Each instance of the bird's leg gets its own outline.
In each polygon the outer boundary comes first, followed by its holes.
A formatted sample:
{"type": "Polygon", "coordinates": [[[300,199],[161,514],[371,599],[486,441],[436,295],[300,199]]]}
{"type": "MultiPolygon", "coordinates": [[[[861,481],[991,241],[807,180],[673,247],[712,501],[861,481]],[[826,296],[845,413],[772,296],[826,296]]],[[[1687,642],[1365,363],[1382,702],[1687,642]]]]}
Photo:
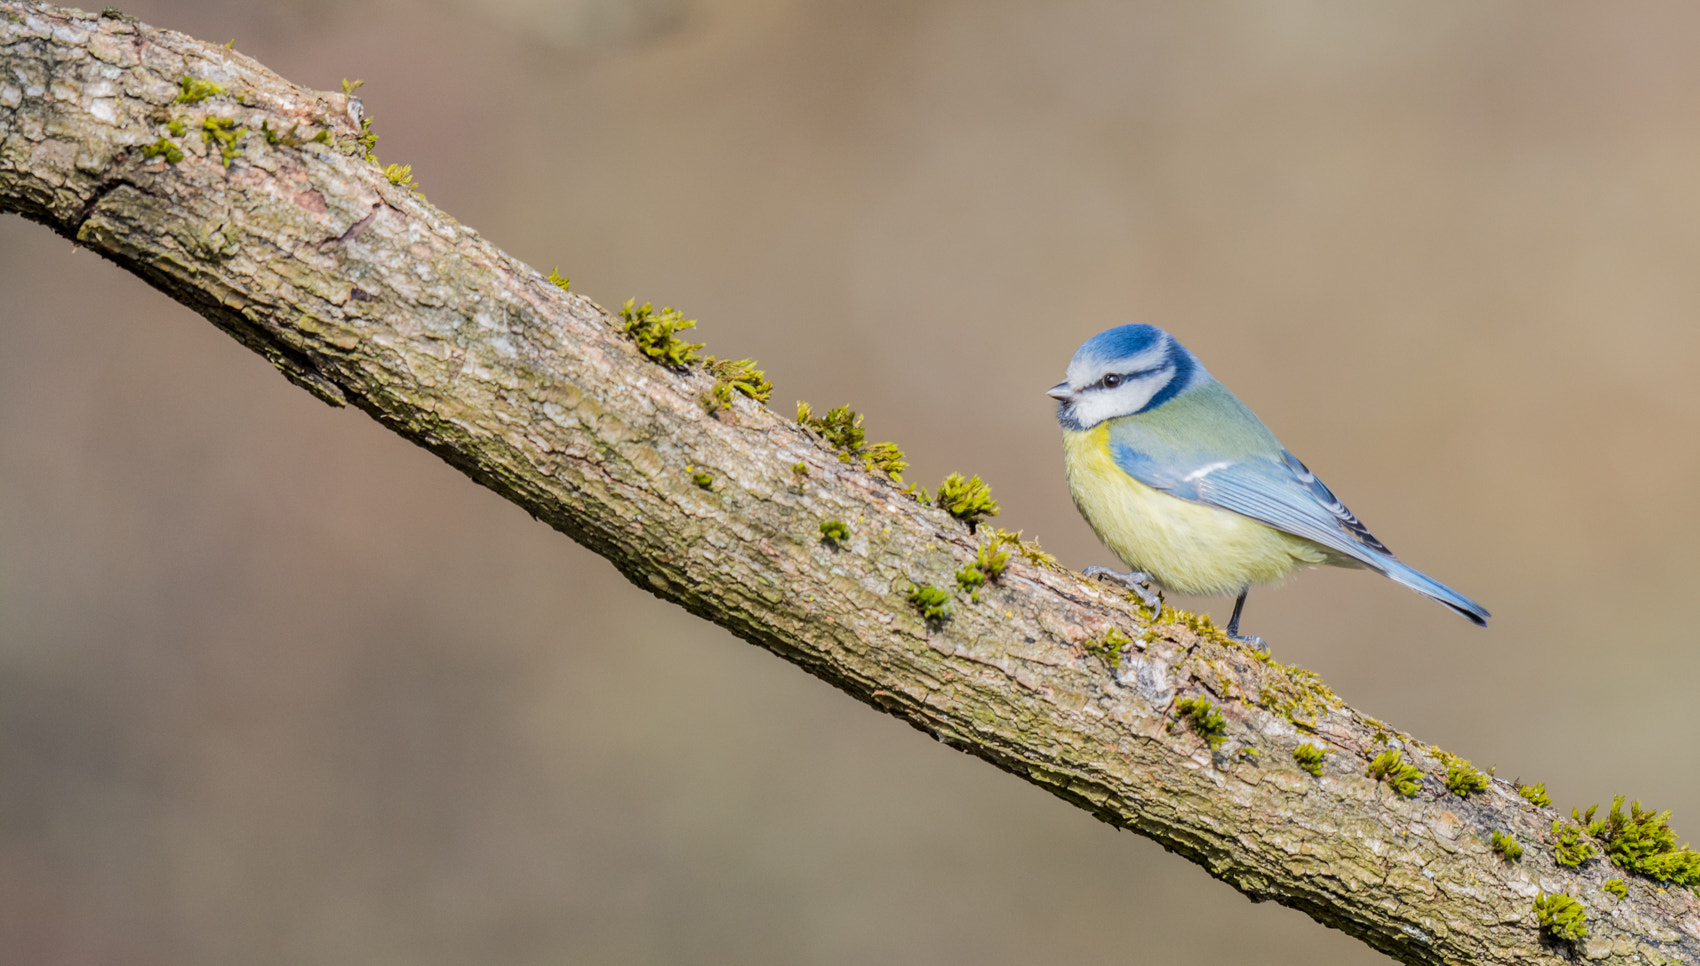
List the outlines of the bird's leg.
{"type": "Polygon", "coordinates": [[[1248,588],[1240,593],[1237,599],[1226,630],[1227,637],[1235,641],[1247,645],[1259,651],[1267,651],[1267,645],[1261,637],[1249,635],[1240,635],[1238,631],[1242,611],[1249,592],[1248,588]]]}
{"type": "Polygon", "coordinates": [[[1163,602],[1161,595],[1149,587],[1153,580],[1150,574],[1137,571],[1122,573],[1103,566],[1094,565],[1086,567],[1083,573],[1087,576],[1112,580],[1122,584],[1138,596],[1144,604],[1152,609],[1153,618],[1161,614],[1163,602]]]}

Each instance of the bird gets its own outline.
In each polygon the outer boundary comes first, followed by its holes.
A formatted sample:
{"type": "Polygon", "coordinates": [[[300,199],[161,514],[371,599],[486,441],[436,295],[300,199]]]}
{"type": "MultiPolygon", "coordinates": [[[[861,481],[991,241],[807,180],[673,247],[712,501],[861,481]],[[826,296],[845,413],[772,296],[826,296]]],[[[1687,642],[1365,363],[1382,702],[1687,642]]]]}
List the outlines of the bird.
{"type": "Polygon", "coordinates": [[[1264,651],[1263,639],[1240,633],[1240,621],[1250,587],[1279,581],[1300,568],[1323,565],[1374,570],[1484,627],[1491,615],[1483,606],[1399,560],[1239,399],[1205,369],[1196,356],[1162,328],[1138,323],[1116,326],[1088,339],[1071,358],[1064,381],[1049,389],[1063,433],[1067,482],[1076,507],[1097,535],[1132,572],[1122,573],[1095,565],[1084,574],[1123,583],[1158,614],[1162,604],[1150,584],[1194,596],[1236,596],[1226,632],[1230,638],[1264,651]]]}

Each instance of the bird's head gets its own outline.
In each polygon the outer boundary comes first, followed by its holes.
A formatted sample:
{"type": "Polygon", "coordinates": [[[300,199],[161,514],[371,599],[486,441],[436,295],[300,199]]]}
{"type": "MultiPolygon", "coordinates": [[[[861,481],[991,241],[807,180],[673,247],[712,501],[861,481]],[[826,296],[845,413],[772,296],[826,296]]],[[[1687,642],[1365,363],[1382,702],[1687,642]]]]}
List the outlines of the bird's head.
{"type": "Polygon", "coordinates": [[[1051,388],[1047,394],[1059,401],[1058,419],[1065,429],[1086,430],[1108,419],[1144,412],[1162,405],[1192,385],[1204,372],[1194,356],[1166,332],[1151,325],[1129,324],[1107,330],[1091,338],[1078,349],[1067,368],[1065,381],[1051,388]]]}

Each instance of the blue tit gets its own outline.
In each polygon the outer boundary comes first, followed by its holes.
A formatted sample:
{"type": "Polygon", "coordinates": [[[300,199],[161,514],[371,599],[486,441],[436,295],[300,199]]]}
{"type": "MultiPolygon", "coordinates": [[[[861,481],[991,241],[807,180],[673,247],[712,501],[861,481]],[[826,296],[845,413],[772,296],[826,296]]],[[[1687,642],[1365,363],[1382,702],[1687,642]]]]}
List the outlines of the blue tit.
{"type": "Polygon", "coordinates": [[[1303,463],[1286,450],[1260,419],[1202,366],[1196,357],[1165,331],[1150,325],[1126,324],[1101,333],[1082,345],[1069,363],[1065,381],[1050,389],[1064,435],[1067,479],[1076,507],[1101,539],[1134,573],[1120,574],[1098,566],[1085,572],[1121,580],[1154,607],[1159,599],[1144,586],[1152,582],[1191,596],[1238,596],[1227,630],[1230,636],[1262,648],[1262,639],[1239,636],[1239,624],[1249,587],[1280,580],[1301,567],[1323,564],[1375,570],[1485,627],[1489,613],[1477,603],[1396,559],[1303,463]]]}

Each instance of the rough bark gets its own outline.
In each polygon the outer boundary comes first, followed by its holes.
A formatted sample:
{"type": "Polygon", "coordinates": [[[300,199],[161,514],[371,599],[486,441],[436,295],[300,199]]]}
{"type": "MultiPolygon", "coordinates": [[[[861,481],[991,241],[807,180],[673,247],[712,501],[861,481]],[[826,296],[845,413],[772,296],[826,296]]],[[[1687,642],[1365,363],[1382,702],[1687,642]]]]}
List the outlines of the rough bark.
{"type": "Polygon", "coordinates": [[[1465,799],[1445,790],[1441,752],[1341,704],[1312,677],[1238,648],[1201,621],[1167,611],[1154,622],[1130,599],[1028,552],[973,598],[959,593],[947,620],[928,624],[907,599],[916,584],[954,590],[957,574],[990,539],[829,448],[819,437],[746,398],[712,414],[702,402],[714,379],[699,367],[671,370],[644,357],[602,307],[560,289],[387,177],[364,156],[358,99],[296,87],[242,54],[124,18],[0,0],[0,210],[16,211],[111,259],[211,320],[327,403],[354,405],[611,561],[635,583],[795,663],[865,702],[1193,860],[1252,898],[1291,905],[1408,963],[1700,962],[1700,904],[1690,892],[1625,874],[1598,858],[1574,870],[1553,861],[1552,810],[1534,807],[1502,780],[1465,799]],[[1586,906],[1589,938],[1576,944],[1543,937],[1531,907],[1538,893],[1568,892],[1586,906]],[[1425,772],[1413,799],[1365,774],[1369,759],[1393,747],[1425,772]],[[1208,699],[1226,718],[1219,748],[1176,712],[1183,698],[1208,699]],[[1487,844],[1493,831],[1511,834],[1528,848],[1520,863],[1503,861],[1487,844]],[[1292,753],[1303,742],[1326,749],[1319,778],[1299,768],[1292,753]],[[1133,639],[1115,660],[1096,644],[1113,628],[1133,639]],[[824,520],[849,524],[841,547],[820,537],[824,520]],[[1599,888],[1611,876],[1630,885],[1621,902],[1599,888]],[[201,100],[184,80],[220,85],[201,100]]]}

